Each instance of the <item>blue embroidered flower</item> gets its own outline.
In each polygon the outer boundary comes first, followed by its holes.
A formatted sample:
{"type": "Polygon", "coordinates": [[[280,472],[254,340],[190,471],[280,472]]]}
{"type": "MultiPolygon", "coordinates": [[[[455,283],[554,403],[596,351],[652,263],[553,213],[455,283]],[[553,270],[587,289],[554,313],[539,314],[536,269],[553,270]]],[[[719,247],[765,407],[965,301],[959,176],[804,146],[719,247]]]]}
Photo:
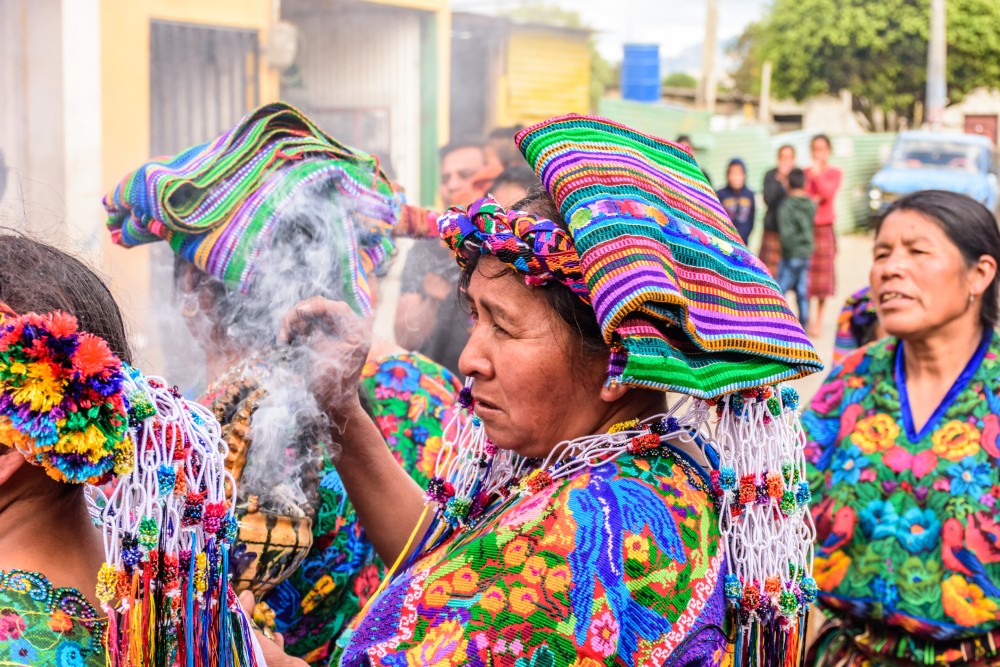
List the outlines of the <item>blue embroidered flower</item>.
{"type": "Polygon", "coordinates": [[[881,577],[876,577],[872,583],[872,590],[874,598],[888,608],[894,607],[899,602],[899,594],[898,587],[893,583],[888,581],[881,577]]]}
{"type": "Polygon", "coordinates": [[[27,665],[34,664],[37,656],[37,650],[23,637],[12,641],[7,644],[7,648],[10,657],[14,660],[14,664],[23,664],[27,665]]]}
{"type": "Polygon", "coordinates": [[[931,509],[911,508],[904,513],[897,525],[896,536],[905,549],[911,553],[917,553],[931,550],[936,547],[940,538],[941,524],[931,509]]]}
{"type": "Polygon", "coordinates": [[[854,485],[859,482],[862,469],[869,465],[870,461],[856,444],[846,449],[838,449],[835,454],[832,468],[832,483],[836,485],[842,483],[854,485]]]}
{"type": "Polygon", "coordinates": [[[977,463],[973,457],[967,456],[959,462],[952,465],[946,470],[951,479],[950,493],[954,496],[963,495],[978,498],[987,492],[991,487],[992,481],[988,464],[982,463],[977,463]]]}
{"type": "Polygon", "coordinates": [[[882,500],[873,500],[859,513],[860,524],[863,534],[868,538],[874,540],[895,536],[897,523],[899,518],[895,508],[890,502],[882,500]]]}
{"type": "Polygon", "coordinates": [[[84,659],[80,645],[74,641],[68,641],[60,644],[57,649],[56,658],[56,663],[57,667],[84,667],[84,659]]]}

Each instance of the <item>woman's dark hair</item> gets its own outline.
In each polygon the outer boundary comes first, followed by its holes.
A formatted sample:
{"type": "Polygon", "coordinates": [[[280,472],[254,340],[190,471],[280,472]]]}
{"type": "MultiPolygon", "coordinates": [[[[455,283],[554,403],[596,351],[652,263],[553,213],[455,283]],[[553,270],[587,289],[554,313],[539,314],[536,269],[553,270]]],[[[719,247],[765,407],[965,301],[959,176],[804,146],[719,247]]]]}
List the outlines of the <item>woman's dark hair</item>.
{"type": "Polygon", "coordinates": [[[51,246],[14,233],[2,233],[0,237],[0,301],[19,314],[30,312],[45,313],[61,310],[75,316],[81,329],[104,339],[119,358],[128,363],[133,363],[121,312],[109,289],[97,274],[78,259],[51,246]]]}
{"type": "Polygon", "coordinates": [[[812,146],[818,141],[822,141],[826,144],[827,148],[832,148],[832,144],[830,138],[825,134],[820,133],[812,137],[810,142],[810,146],[812,146]]]}
{"type": "MultiPolygon", "coordinates": [[[[983,255],[990,255],[1000,266],[1000,229],[994,216],[984,205],[965,195],[941,190],[924,190],[907,195],[893,202],[879,217],[875,229],[877,235],[888,216],[897,211],[912,211],[921,214],[936,224],[960,251],[968,266],[973,266],[983,255]]],[[[998,291],[1000,284],[1000,270],[982,296],[982,305],[980,319],[983,327],[994,330],[1000,317],[1000,306],[998,302],[998,291]]]]}
{"type": "MultiPolygon", "coordinates": [[[[586,354],[598,354],[608,350],[592,306],[584,301],[563,284],[556,282],[551,282],[538,288],[545,296],[550,306],[578,337],[581,344],[581,351],[586,354]]],[[[567,225],[543,185],[539,183],[532,187],[524,198],[510,208],[524,211],[540,218],[546,218],[567,231],[567,225]]],[[[475,256],[466,264],[459,286],[460,293],[464,293],[468,287],[480,256],[475,256]]]]}

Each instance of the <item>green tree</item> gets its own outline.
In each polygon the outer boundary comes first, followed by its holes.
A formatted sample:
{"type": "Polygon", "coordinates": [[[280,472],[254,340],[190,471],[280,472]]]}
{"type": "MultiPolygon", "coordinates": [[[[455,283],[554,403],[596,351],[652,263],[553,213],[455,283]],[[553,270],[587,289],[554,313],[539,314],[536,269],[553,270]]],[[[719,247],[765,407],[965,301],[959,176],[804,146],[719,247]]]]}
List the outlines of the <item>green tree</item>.
{"type": "Polygon", "coordinates": [[[692,89],[697,88],[698,83],[696,78],[684,72],[675,72],[668,75],[663,81],[663,87],[685,88],[692,89]]]}
{"type": "MultiPolygon", "coordinates": [[[[582,20],[577,11],[564,9],[549,3],[545,0],[524,0],[518,5],[510,8],[503,12],[504,15],[516,20],[579,29],[591,29],[582,20]]],[[[617,84],[620,73],[620,65],[609,63],[599,52],[596,46],[596,41],[592,35],[589,39],[590,63],[590,103],[592,110],[596,110],[599,100],[609,88],[617,84]]]]}
{"type": "MultiPolygon", "coordinates": [[[[767,15],[759,23],[749,26],[734,49],[741,63],[732,76],[740,92],[755,93],[759,90],[760,65],[768,59],[773,63],[772,94],[776,97],[790,97],[800,101],[816,95],[847,90],[854,96],[858,109],[871,121],[877,108],[912,122],[925,93],[930,0],[774,0],[767,15]]],[[[997,86],[1000,81],[1000,3],[996,0],[948,0],[947,28],[948,50],[948,99],[959,102],[969,91],[981,86],[997,86]]]]}

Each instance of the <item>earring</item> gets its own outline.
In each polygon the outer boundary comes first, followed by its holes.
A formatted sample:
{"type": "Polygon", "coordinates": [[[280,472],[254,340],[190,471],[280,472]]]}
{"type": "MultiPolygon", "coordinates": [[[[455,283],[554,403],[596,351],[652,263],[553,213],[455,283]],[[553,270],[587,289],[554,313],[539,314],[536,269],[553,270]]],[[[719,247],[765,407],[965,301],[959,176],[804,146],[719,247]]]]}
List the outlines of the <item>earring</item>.
{"type": "Polygon", "coordinates": [[[969,304],[972,305],[976,297],[976,294],[974,293],[970,293],[969,300],[969,304]]]}
{"type": "Polygon", "coordinates": [[[181,302],[181,315],[187,318],[194,318],[200,311],[200,304],[197,295],[189,293],[182,295],[181,302]]]}

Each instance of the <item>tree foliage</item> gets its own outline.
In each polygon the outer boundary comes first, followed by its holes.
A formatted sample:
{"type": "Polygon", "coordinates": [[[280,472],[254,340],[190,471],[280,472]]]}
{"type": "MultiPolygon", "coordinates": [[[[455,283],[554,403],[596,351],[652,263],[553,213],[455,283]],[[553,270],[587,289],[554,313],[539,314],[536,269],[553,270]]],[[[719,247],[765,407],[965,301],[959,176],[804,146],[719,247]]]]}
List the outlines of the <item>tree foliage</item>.
{"type": "MultiPolygon", "coordinates": [[[[860,109],[870,119],[877,108],[913,121],[917,104],[924,100],[931,0],[774,0],[766,17],[748,27],[733,50],[741,65],[732,73],[735,85],[743,92],[758,93],[761,64],[769,59],[773,63],[772,94],[776,97],[790,97],[800,101],[821,94],[836,94],[841,90],[851,91],[860,109]]],[[[960,101],[968,92],[980,86],[995,87],[1000,85],[1000,0],[947,0],[948,90],[950,101],[960,101]]]]}
{"type": "Polygon", "coordinates": [[[673,72],[665,77],[663,84],[664,87],[685,88],[697,88],[698,83],[696,78],[691,75],[684,72],[673,72]]]}

